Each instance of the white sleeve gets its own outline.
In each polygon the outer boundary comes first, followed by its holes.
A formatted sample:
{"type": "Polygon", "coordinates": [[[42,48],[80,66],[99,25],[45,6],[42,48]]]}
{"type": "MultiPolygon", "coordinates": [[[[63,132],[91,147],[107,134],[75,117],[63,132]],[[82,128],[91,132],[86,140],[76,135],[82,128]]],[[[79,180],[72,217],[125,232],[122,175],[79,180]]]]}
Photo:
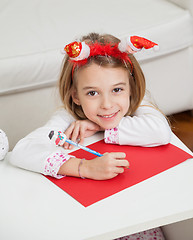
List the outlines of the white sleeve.
{"type": "MultiPolygon", "coordinates": [[[[45,169],[48,164],[49,159],[56,155],[61,156],[61,162],[64,161],[63,158],[64,155],[66,160],[70,159],[67,155],[66,150],[62,147],[57,146],[50,140],[48,136],[51,130],[60,131],[64,131],[74,119],[64,110],[56,112],[56,114],[42,127],[37,129],[18,142],[14,148],[12,152],[10,157],[10,161],[13,165],[32,171],[41,173],[46,174],[45,169]]],[[[52,175],[48,171],[47,175],[52,175]]]]}
{"type": "Polygon", "coordinates": [[[157,146],[167,144],[171,141],[171,130],[167,120],[163,114],[158,110],[151,105],[142,104],[137,110],[131,118],[131,116],[127,116],[122,119],[118,127],[118,141],[120,145],[129,145],[149,147],[157,146]]]}

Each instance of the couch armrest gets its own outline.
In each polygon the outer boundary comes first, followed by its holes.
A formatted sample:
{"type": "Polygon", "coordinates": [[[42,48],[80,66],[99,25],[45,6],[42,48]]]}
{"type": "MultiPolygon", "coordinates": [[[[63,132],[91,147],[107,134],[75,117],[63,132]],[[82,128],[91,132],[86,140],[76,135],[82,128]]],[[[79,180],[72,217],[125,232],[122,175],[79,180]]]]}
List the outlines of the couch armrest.
{"type": "Polygon", "coordinates": [[[193,17],[193,1],[191,0],[167,0],[185,9],[189,10],[189,11],[193,17]]]}

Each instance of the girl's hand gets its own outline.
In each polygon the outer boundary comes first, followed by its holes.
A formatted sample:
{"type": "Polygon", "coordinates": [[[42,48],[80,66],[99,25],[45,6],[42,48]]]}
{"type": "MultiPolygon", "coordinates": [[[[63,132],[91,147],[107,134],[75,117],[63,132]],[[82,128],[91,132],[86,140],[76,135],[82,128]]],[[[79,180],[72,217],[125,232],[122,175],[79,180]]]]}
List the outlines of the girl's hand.
{"type": "MultiPolygon", "coordinates": [[[[64,132],[67,138],[70,139],[75,142],[78,140],[80,144],[83,144],[84,140],[84,138],[94,135],[96,132],[104,130],[100,128],[100,126],[89,120],[78,120],[74,122],[65,130],[67,131],[64,132]]],[[[69,149],[69,148],[71,149],[74,147],[65,142],[64,147],[64,148],[69,149]]]]}
{"type": "Polygon", "coordinates": [[[81,174],[81,176],[92,179],[97,180],[105,180],[110,179],[115,177],[119,174],[124,172],[124,168],[127,167],[128,169],[129,165],[129,162],[125,159],[126,155],[125,153],[121,152],[112,152],[110,153],[105,153],[102,157],[98,157],[92,160],[84,160],[80,170],[81,174]]]}

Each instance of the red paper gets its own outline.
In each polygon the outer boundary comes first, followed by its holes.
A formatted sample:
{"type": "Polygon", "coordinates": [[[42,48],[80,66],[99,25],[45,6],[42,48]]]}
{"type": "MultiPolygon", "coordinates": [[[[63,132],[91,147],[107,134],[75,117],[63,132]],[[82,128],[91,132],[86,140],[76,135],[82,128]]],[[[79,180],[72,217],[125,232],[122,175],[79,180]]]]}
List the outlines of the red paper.
{"type": "MultiPolygon", "coordinates": [[[[93,144],[89,145],[90,148],[101,153],[108,152],[125,152],[127,156],[126,159],[129,161],[130,165],[129,169],[125,169],[124,173],[120,174],[116,177],[112,179],[108,180],[104,180],[100,181],[88,179],[84,179],[73,177],[65,177],[59,180],[48,176],[46,176],[47,178],[74,198],[84,206],[86,207],[94,203],[110,196],[122,190],[132,186],[143,181],[168,169],[192,157],[192,156],[179,148],[171,144],[161,146],[157,147],[152,147],[148,148],[142,147],[128,146],[124,145],[124,146],[109,144],[105,144],[103,140],[102,140],[93,144]]],[[[92,154],[80,149],[81,150],[74,151],[73,155],[79,158],[92,159],[96,157],[96,156],[92,154]]]]}

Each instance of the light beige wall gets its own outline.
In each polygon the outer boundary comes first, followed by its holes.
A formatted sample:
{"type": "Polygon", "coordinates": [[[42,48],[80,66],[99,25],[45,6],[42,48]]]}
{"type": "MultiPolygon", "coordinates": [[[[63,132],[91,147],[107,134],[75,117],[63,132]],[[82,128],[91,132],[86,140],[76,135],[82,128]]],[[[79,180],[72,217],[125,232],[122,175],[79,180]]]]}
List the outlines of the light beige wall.
{"type": "Polygon", "coordinates": [[[172,224],[167,225],[162,228],[164,232],[164,234],[167,240],[193,240],[193,218],[187,220],[172,224]]]}

